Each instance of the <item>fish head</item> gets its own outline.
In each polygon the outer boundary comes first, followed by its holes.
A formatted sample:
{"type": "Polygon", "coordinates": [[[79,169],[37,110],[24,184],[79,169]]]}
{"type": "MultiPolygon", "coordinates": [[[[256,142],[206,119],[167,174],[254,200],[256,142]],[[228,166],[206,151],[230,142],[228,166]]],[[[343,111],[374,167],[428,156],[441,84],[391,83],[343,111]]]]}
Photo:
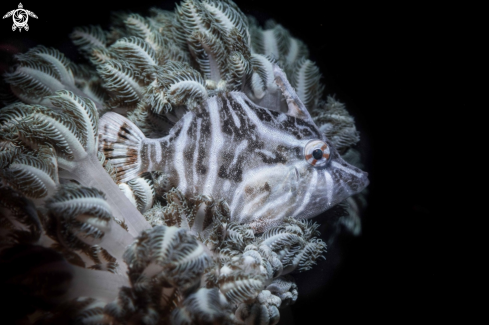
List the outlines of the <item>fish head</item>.
{"type": "Polygon", "coordinates": [[[342,158],[329,140],[324,138],[310,140],[304,144],[302,156],[291,162],[290,169],[293,169],[296,176],[295,196],[293,201],[288,203],[292,206],[290,213],[291,216],[299,218],[311,218],[318,215],[351,196],[360,192],[369,184],[368,173],[348,163],[342,158]]]}
{"type": "Polygon", "coordinates": [[[321,133],[312,119],[300,117],[255,106],[248,100],[245,106],[250,108],[248,114],[255,123],[254,136],[259,140],[249,157],[241,183],[231,204],[232,215],[239,216],[237,221],[250,224],[255,231],[260,232],[281,223],[284,217],[311,218],[318,215],[351,196],[363,190],[369,183],[367,173],[345,161],[324,134],[321,133]]]}

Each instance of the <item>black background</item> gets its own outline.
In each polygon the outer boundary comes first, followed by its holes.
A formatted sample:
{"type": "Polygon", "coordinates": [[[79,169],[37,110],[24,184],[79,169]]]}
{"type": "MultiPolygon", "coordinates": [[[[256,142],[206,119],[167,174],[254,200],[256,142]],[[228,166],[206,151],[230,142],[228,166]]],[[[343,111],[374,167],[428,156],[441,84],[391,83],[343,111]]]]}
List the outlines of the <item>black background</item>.
{"type": "MultiPolygon", "coordinates": [[[[417,5],[407,2],[383,5],[365,1],[360,4],[348,1],[337,2],[293,1],[236,1],[245,14],[253,15],[262,23],[269,18],[274,19],[310,47],[310,59],[317,63],[323,75],[326,92],[344,103],[355,118],[361,134],[363,159],[370,176],[368,207],[363,218],[363,233],[357,238],[341,237],[337,249],[315,268],[298,276],[299,300],[290,310],[282,313],[283,321],[299,324],[362,321],[396,322],[400,320],[435,320],[447,306],[441,303],[452,290],[453,284],[444,281],[444,275],[447,271],[443,265],[447,250],[457,250],[456,245],[446,241],[445,226],[453,218],[445,208],[452,205],[450,196],[441,196],[457,175],[446,176],[446,163],[455,160],[456,148],[446,151],[446,142],[455,140],[457,130],[452,130],[449,138],[440,128],[448,123],[453,105],[462,110],[468,109],[467,103],[454,95],[463,91],[463,81],[458,76],[466,67],[458,63],[459,48],[466,45],[466,13],[456,8],[417,5]],[[328,265],[329,261],[340,264],[334,269],[328,265]]],[[[90,1],[23,1],[24,8],[33,11],[40,19],[29,18],[29,32],[11,32],[12,18],[0,20],[1,50],[3,70],[15,48],[24,50],[37,44],[56,47],[76,61],[77,54],[68,37],[73,27],[94,24],[107,28],[109,13],[115,10],[128,10],[145,14],[151,5],[173,11],[173,1],[102,2],[90,1]]],[[[6,0],[0,6],[3,14],[17,7],[18,1],[6,0]]]]}

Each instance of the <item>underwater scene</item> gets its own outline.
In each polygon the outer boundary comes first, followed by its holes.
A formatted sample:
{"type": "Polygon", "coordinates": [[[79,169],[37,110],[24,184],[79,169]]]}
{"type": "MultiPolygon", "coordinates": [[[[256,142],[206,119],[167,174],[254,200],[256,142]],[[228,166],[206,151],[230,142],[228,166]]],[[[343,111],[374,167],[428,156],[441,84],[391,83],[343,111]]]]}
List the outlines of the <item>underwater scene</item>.
{"type": "MultiPolygon", "coordinates": [[[[297,36],[299,22],[309,18],[298,14],[294,21],[280,19],[282,15],[260,10],[260,5],[226,0],[150,1],[127,5],[87,3],[90,9],[63,8],[64,18],[57,21],[51,9],[64,3],[3,3],[0,50],[0,285],[2,294],[9,297],[5,312],[7,324],[299,324],[333,310],[303,311],[312,299],[318,305],[339,272],[345,250],[341,245],[362,233],[362,216],[367,205],[369,180],[364,156],[364,141],[352,112],[330,86],[325,71],[320,70],[316,46],[297,36]]],[[[320,28],[310,33],[321,40],[320,28]]]]}

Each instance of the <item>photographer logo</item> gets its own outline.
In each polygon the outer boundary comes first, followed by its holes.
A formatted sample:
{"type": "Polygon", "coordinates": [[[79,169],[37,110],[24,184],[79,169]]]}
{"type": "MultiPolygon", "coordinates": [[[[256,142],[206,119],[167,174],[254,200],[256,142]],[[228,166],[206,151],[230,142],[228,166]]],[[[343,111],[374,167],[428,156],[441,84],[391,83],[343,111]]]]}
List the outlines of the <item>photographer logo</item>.
{"type": "Polygon", "coordinates": [[[23,27],[27,32],[29,29],[29,27],[27,23],[28,22],[28,18],[29,16],[37,19],[38,18],[33,12],[23,9],[23,7],[22,3],[19,3],[18,8],[9,12],[3,16],[3,19],[7,18],[11,16],[12,16],[13,20],[12,31],[14,31],[18,29],[20,33],[23,27]]]}

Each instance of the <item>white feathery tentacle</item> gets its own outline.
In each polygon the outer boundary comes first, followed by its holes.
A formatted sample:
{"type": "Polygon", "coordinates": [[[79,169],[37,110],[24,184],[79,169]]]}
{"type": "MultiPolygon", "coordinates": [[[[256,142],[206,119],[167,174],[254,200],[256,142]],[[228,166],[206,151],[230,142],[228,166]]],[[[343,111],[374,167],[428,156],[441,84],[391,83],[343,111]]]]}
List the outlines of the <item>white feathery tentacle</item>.
{"type": "MultiPolygon", "coordinates": [[[[327,229],[336,234],[343,225],[358,233],[361,198],[369,180],[351,147],[360,139],[353,120],[341,103],[332,98],[323,101],[320,70],[309,60],[307,47],[282,26],[269,20],[262,29],[255,18],[246,16],[231,0],[183,0],[173,12],[152,8],[148,17],[128,12],[113,13],[107,32],[99,26],[77,27],[70,36],[89,63],[76,65],[55,49],[38,46],[16,57],[17,65],[4,76],[14,95],[21,101],[0,109],[0,255],[2,262],[34,256],[20,273],[5,280],[20,292],[36,309],[56,306],[38,319],[38,323],[83,323],[194,324],[277,324],[280,318],[279,308],[295,302],[299,291],[290,273],[308,271],[323,256],[327,244],[319,238],[318,225],[305,220],[331,209],[332,222],[327,229]],[[68,294],[63,290],[72,278],[68,294]],[[59,275],[59,284],[52,282],[59,275]]],[[[38,18],[18,5],[23,15],[38,18]]]]}

